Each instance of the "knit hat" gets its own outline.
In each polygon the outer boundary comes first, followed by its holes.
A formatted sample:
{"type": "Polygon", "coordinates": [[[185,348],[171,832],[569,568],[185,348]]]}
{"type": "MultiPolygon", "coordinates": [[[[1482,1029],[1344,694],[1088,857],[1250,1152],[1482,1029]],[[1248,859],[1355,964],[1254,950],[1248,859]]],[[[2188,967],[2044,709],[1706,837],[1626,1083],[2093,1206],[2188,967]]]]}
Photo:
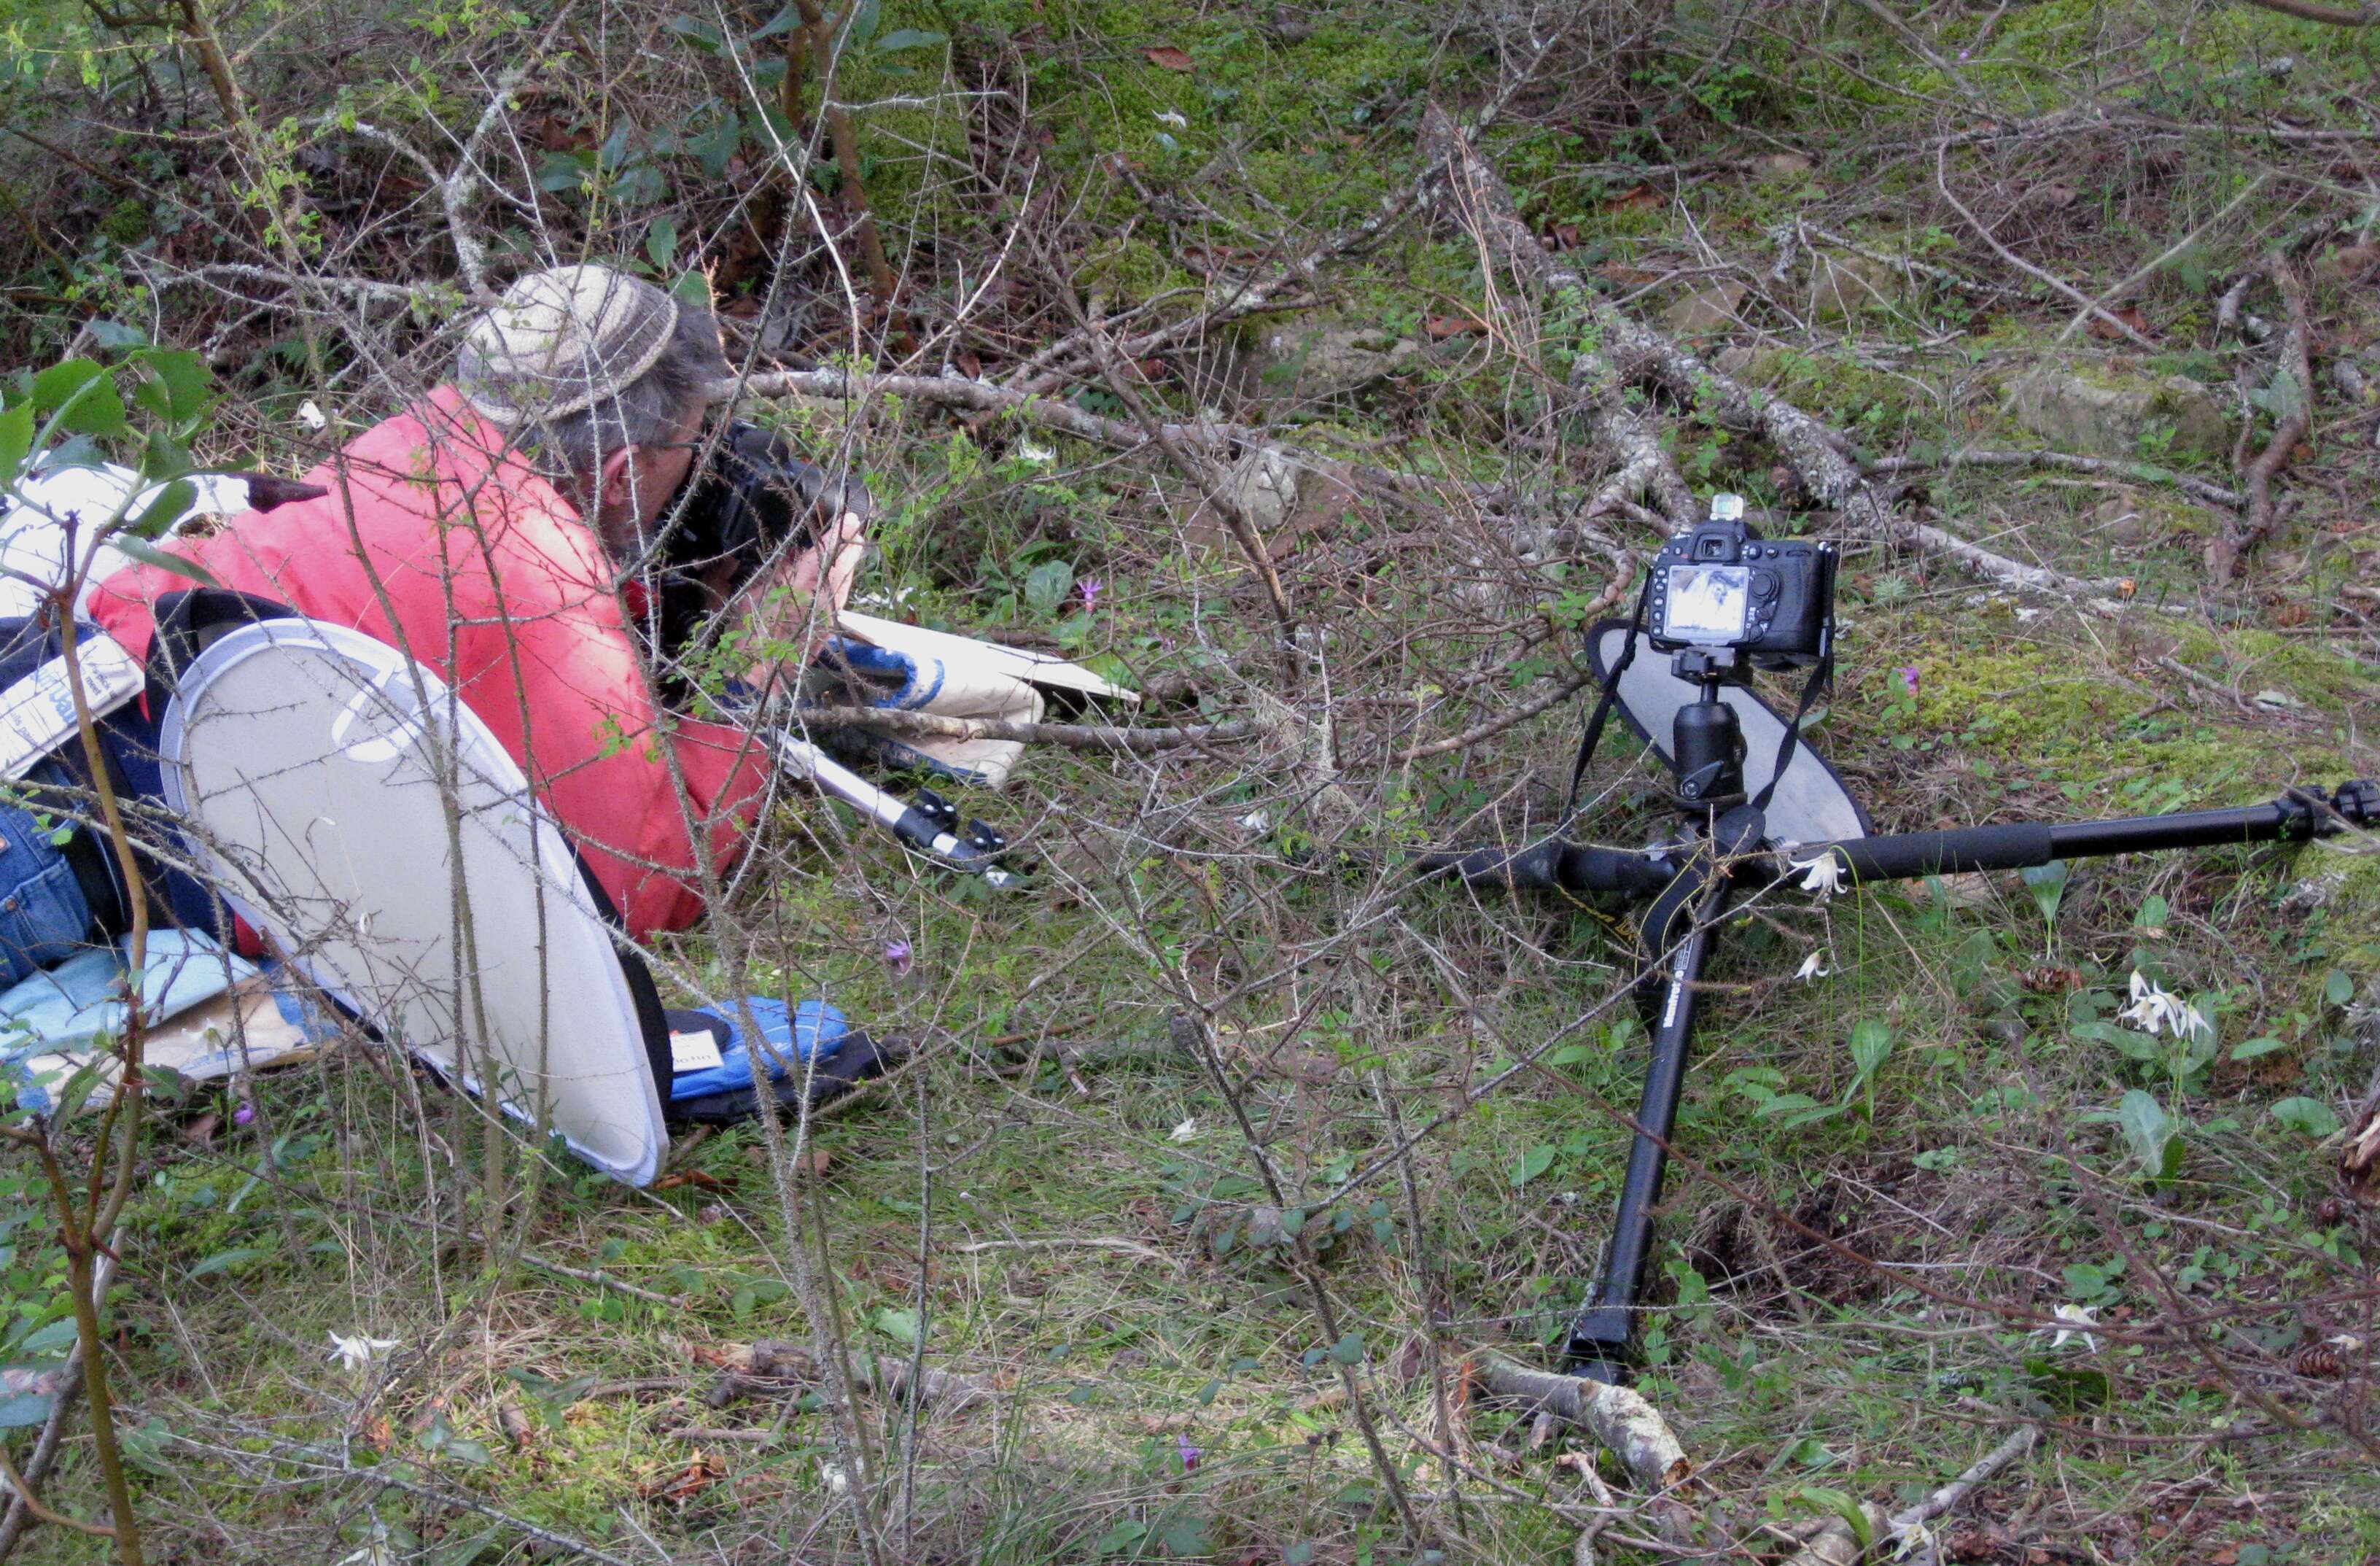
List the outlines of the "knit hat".
{"type": "Polygon", "coordinates": [[[456,383],[467,401],[492,422],[504,428],[572,415],[622,393],[651,369],[667,349],[678,326],[680,305],[669,293],[601,265],[583,264],[536,272],[513,282],[494,306],[472,324],[458,356],[456,383]]]}

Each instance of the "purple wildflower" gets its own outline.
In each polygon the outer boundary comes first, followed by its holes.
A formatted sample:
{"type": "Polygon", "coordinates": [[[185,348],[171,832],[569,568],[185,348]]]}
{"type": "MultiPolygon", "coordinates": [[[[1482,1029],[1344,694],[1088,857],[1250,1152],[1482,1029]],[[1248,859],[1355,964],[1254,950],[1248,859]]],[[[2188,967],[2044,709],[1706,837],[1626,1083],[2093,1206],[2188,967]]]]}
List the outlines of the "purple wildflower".
{"type": "Polygon", "coordinates": [[[256,1111],[251,1104],[242,1103],[235,1110],[233,1116],[233,1124],[237,1127],[245,1127],[254,1119],[256,1111]]]}
{"type": "Polygon", "coordinates": [[[913,964],[914,951],[911,941],[900,937],[886,941],[883,950],[884,960],[896,975],[908,973],[913,964]]]}
{"type": "Polygon", "coordinates": [[[1188,1437],[1184,1435],[1177,1435],[1178,1453],[1185,1472],[1196,1470],[1203,1455],[1203,1450],[1192,1444],[1188,1437]]]}
{"type": "Polygon", "coordinates": [[[1085,612],[1095,611],[1098,595],[1104,590],[1104,582],[1102,579],[1091,577],[1082,579],[1078,583],[1085,612]]]}
{"type": "Polygon", "coordinates": [[[1920,671],[1915,667],[1902,667],[1897,670],[1900,679],[1907,693],[1913,698],[1920,692],[1920,671]]]}

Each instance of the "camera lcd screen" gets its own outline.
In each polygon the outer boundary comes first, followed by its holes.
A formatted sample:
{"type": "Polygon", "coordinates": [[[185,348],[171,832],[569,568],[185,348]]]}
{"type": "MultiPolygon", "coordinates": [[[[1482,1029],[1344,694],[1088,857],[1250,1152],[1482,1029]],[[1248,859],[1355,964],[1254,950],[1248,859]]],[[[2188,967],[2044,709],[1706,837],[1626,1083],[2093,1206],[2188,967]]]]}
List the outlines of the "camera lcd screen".
{"type": "Polygon", "coordinates": [[[1666,634],[1683,640],[1719,643],[1737,642],[1744,633],[1749,601],[1750,571],[1747,567],[1676,565],[1670,569],[1666,616],[1666,634]]]}

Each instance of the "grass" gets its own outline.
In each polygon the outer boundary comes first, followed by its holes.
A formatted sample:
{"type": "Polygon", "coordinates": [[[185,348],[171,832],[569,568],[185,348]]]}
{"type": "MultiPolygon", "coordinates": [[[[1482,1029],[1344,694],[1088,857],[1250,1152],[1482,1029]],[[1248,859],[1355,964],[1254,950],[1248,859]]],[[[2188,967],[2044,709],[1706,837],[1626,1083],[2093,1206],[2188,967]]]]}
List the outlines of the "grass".
{"type": "MultiPolygon", "coordinates": [[[[516,1523],[375,1482],[390,1474],[634,1559],[852,1559],[830,1417],[813,1396],[707,1402],[722,1356],[758,1339],[806,1339],[786,1248],[816,1251],[855,1352],[950,1368],[999,1388],[993,1405],[953,1417],[862,1400],[879,1494],[916,1493],[905,1558],[990,1561],[1560,1560],[1589,1491],[1512,1413],[1470,1403],[1442,1430],[1431,1366],[1492,1345],[1533,1360],[1586,1291],[1617,1184],[1645,1035],[1616,991],[1633,961],[1596,912],[1427,889],[1391,900],[1378,870],[1312,858],[1325,826],[1293,779],[1231,756],[1152,765],[1048,751],[976,812],[1029,833],[1041,889],[1008,902],[918,869],[815,804],[788,806],[731,928],[660,954],[681,996],[720,996],[729,939],[756,986],[816,996],[927,1047],[900,1087],[816,1125],[785,1234],[757,1128],[688,1148],[669,1188],[632,1193],[554,1162],[522,1242],[535,1256],[682,1303],[521,1265],[492,1278],[456,1228],[480,1221],[468,1107],[354,1053],[258,1081],[252,1123],[157,1144],[113,1323],[150,1457],[140,1486],[162,1560],[339,1560],[385,1529],[395,1558],[475,1566],[541,1557],[516,1523]],[[1074,1074],[1050,1060],[1020,1074],[994,1041],[1156,1045],[1185,1000],[1212,1009],[1220,1050],[1309,1239],[1342,1332],[1323,1332],[1232,1109],[1205,1071],[1155,1050],[1074,1074]],[[1347,1406],[1332,1350],[1353,1358],[1433,1536],[1404,1539],[1347,1406]],[[325,1361],[326,1334],[366,1332],[403,1346],[360,1379],[325,1361]],[[1403,1166],[1341,1193],[1372,1151],[1444,1115],[1403,1166]],[[1531,1069],[1458,1115],[1464,1094],[1554,1040],[1531,1069]]],[[[2331,999],[2335,972],[2370,994],[2380,885],[2369,861],[2317,849],[2210,851],[2076,865],[2049,918],[2016,876],[1872,892],[1817,909],[1767,897],[1731,922],[1686,1099],[1655,1262],[1644,1382],[1736,1518],[1806,1523],[1838,1492],[1899,1505],[1955,1474],[2019,1422],[2049,1421],[2044,1450],[1951,1527],[1979,1560],[2353,1562],[2380,1548],[2380,1490],[2350,1442],[2258,1424],[2343,1402],[2309,1350],[2370,1336],[2368,1217],[2326,1189],[2330,1148],[2276,1104],[2346,1105],[2370,1074],[2370,1034],[2331,999]],[[2212,1058],[2138,1058],[2099,1030],[2137,966],[2205,999],[2220,1031],[2212,1058]],[[2183,1129],[2179,1173],[2152,1182],[2113,1111],[2143,1090],[2183,1129]],[[2095,1310],[2106,1336],[2056,1350],[2037,1327],[2060,1304],[2095,1310]],[[1849,1041],[1861,1023],[1888,1027],[1890,1052],[1863,1075],[1849,1041]]],[[[2113,542],[2092,512],[2111,491],[1991,470],[1937,475],[1927,495],[1953,529],[2077,573],[2132,575],[2145,607],[2116,622],[2020,602],[1879,548],[1847,562],[1843,679],[1812,734],[1888,828],[2235,804],[2371,769],[2372,664],[2331,610],[2369,556],[2370,453],[2336,440],[2299,471],[2306,498],[2248,593],[2202,595],[2204,514],[2150,492],[2143,535],[2113,542]],[[2168,657],[2240,692],[2239,703],[2170,671],[2168,657]]],[[[899,16],[1017,41],[1054,174],[1084,184],[1078,286],[1131,298],[1195,280],[1135,199],[1087,173],[1108,152],[1245,224],[1323,227],[1365,212],[1402,176],[1410,92],[1462,93],[1479,59],[1431,75],[1423,24],[1330,8],[1313,38],[1284,47],[1236,11],[1057,4],[899,16]]],[[[892,521],[879,577],[917,613],[1204,681],[1192,707],[1239,716],[1238,679],[1266,669],[1265,610],[1232,558],[1180,544],[1178,494],[1063,442],[1054,472],[1010,459],[1001,425],[964,437],[896,419],[863,434],[892,521]],[[1033,607],[1026,575],[1051,559],[1107,583],[1098,612],[1033,607]]],[[[1362,506],[1282,569],[1327,626],[1345,749],[1543,625],[1479,567],[1474,540],[1362,506]]],[[[1965,335],[1939,300],[1795,340],[1775,385],[1868,447],[2020,444],[1991,384],[2045,356],[2066,312],[2017,304],[1965,335]]],[[[1887,168],[1878,209],[1820,135],[1807,179],[1718,178],[1650,209],[1572,169],[1613,149],[1574,130],[1512,126],[1490,140],[1547,221],[1578,224],[1586,254],[1647,263],[1706,241],[1767,265],[1766,226],[1834,201],[1864,238],[1967,270],[1975,255],[1909,217],[1925,181],[1887,168]]],[[[1502,434],[1538,385],[1497,350],[1336,403],[1299,438],[1484,479],[1543,477],[1502,434]]],[[[1581,714],[1564,709],[1409,773],[1349,774],[1371,819],[1359,848],[1548,815],[1581,714]]],[[[1472,251],[1416,228],[1338,276],[1333,309],[1401,327],[1488,303],[1472,251]]],[[[1912,115],[1908,101],[1761,36],[1724,103],[1745,116],[1912,115]]],[[[1982,86],[2024,103],[2116,7],[2056,4],[2012,11],[1982,86]]],[[[2157,67],[2211,71],[2244,44],[2285,34],[2310,75],[2352,67],[2367,44],[2286,27],[2250,37],[2240,9],[2157,67]]],[[[1631,843],[1660,819],[1649,778],[1607,752],[1595,835],[1631,843]]],[[[949,201],[915,152],[886,152],[876,202],[892,226],[949,201]]],[[[1688,466],[1773,499],[1764,462],[1686,425],[1688,466]]],[[[2125,272],[2141,242],[2080,221],[2059,263],[2125,272]]],[[[1945,84],[1853,22],[1859,68],[1912,92],[1945,84]]],[[[961,148],[953,121],[899,111],[887,140],[961,148]]],[[[91,1516],[98,1486],[77,1450],[55,1494],[91,1516]]],[[[2333,301],[2337,341],[2375,336],[2368,298],[2333,301]]],[[[44,1534],[28,1560],[87,1559],[80,1542],[44,1534]]]]}

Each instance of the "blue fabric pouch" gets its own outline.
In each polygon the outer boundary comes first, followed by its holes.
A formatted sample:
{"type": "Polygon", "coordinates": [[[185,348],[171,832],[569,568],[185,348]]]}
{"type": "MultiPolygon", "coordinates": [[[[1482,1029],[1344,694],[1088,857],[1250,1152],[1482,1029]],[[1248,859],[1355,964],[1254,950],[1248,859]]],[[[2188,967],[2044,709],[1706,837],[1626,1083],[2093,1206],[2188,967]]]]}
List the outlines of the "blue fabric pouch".
{"type": "MultiPolygon", "coordinates": [[[[841,1010],[825,1002],[807,999],[790,1009],[781,1001],[755,996],[747,1002],[766,1043],[759,1054],[763,1070],[771,1080],[783,1080],[790,1063],[832,1055],[851,1030],[841,1010]]],[[[667,1095],[673,1103],[754,1087],[754,1054],[737,1020],[744,1008],[723,1007],[667,1013],[674,1042],[680,1035],[702,1034],[717,1046],[722,1063],[674,1073],[667,1095]]]]}

